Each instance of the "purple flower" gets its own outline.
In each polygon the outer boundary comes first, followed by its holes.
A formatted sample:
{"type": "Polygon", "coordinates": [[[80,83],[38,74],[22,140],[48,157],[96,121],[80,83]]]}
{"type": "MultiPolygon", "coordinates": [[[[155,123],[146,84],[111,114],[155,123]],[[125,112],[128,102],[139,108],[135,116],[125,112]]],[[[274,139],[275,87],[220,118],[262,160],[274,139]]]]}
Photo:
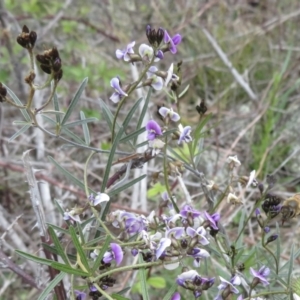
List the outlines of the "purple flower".
{"type": "Polygon", "coordinates": [[[165,107],[161,107],[159,110],[159,114],[164,118],[168,117],[174,122],[176,122],[180,120],[180,115],[175,112],[174,112],[172,108],[169,109],[165,107]]]}
{"type": "Polygon", "coordinates": [[[151,86],[156,90],[161,90],[163,87],[163,79],[155,74],[158,70],[158,68],[154,66],[151,66],[148,70],[147,74],[147,78],[150,79],[152,79],[151,86]]]}
{"type": "Polygon", "coordinates": [[[235,286],[235,285],[239,285],[241,284],[241,280],[239,276],[235,275],[235,276],[231,278],[230,282],[226,280],[220,276],[220,279],[221,283],[218,287],[219,291],[219,294],[213,299],[216,300],[222,300],[227,298],[231,293],[238,294],[239,292],[239,291],[235,286]]]}
{"type": "Polygon", "coordinates": [[[107,264],[108,263],[110,263],[113,259],[114,261],[115,259],[117,267],[122,262],[123,258],[123,253],[122,249],[119,245],[115,243],[111,243],[110,245],[111,247],[111,251],[106,251],[103,257],[103,262],[107,264]]]}
{"type": "Polygon", "coordinates": [[[74,223],[75,222],[81,223],[81,222],[80,218],[78,214],[76,214],[75,210],[72,210],[68,212],[64,212],[64,216],[63,219],[67,221],[70,221],[74,223]]]}
{"type": "Polygon", "coordinates": [[[95,198],[93,194],[92,193],[89,197],[89,201],[90,200],[92,206],[96,206],[101,203],[103,202],[107,202],[111,199],[110,198],[107,194],[103,193],[97,193],[96,197],[95,198]]]}
{"type": "Polygon", "coordinates": [[[148,132],[148,134],[147,139],[151,141],[152,140],[153,140],[158,136],[162,135],[162,131],[161,128],[157,122],[153,120],[150,120],[146,125],[146,129],[148,132]]]}
{"type": "Polygon", "coordinates": [[[194,270],[190,270],[190,271],[183,272],[182,274],[178,275],[176,282],[179,285],[183,287],[185,287],[187,284],[187,282],[194,282],[196,280],[201,280],[201,278],[199,274],[194,270]]]}
{"type": "Polygon", "coordinates": [[[264,266],[263,266],[258,270],[260,271],[257,271],[250,267],[250,271],[253,277],[254,277],[253,281],[251,285],[254,287],[258,284],[260,283],[264,286],[270,285],[267,279],[265,278],[270,274],[270,270],[268,267],[264,266]]]}
{"type": "Polygon", "coordinates": [[[127,96],[129,96],[121,89],[120,82],[120,81],[118,77],[115,77],[110,80],[111,87],[113,87],[115,91],[110,98],[110,100],[114,102],[114,103],[118,103],[121,99],[122,97],[127,96]]]}
{"type": "Polygon", "coordinates": [[[131,253],[134,257],[139,253],[138,249],[134,248],[131,249],[131,253]]]}
{"type": "Polygon", "coordinates": [[[87,294],[81,291],[76,290],[74,291],[76,296],[76,300],[85,300],[87,295],[87,294]]]}
{"type": "Polygon", "coordinates": [[[194,262],[193,263],[195,267],[199,267],[200,265],[200,259],[209,257],[210,256],[209,252],[203,249],[199,248],[193,248],[191,252],[191,253],[187,254],[193,257],[194,258],[194,262]]]}
{"type": "Polygon", "coordinates": [[[260,215],[261,213],[259,208],[257,208],[256,207],[255,212],[256,217],[260,215]]]}
{"type": "Polygon", "coordinates": [[[266,233],[269,233],[270,231],[270,227],[266,226],[264,229],[265,234],[266,233]]]}
{"type": "Polygon", "coordinates": [[[169,43],[169,49],[172,54],[174,54],[178,51],[177,50],[176,46],[180,43],[182,39],[180,34],[176,34],[171,38],[167,31],[165,30],[164,38],[164,42],[167,43],[169,43]]]}
{"type": "Polygon", "coordinates": [[[184,205],[180,212],[181,215],[186,218],[190,216],[194,219],[195,218],[200,216],[201,214],[201,212],[195,209],[194,209],[189,205],[184,205]]]}
{"type": "Polygon", "coordinates": [[[172,238],[176,240],[180,239],[180,238],[185,232],[184,228],[182,227],[176,227],[166,231],[166,237],[161,239],[160,242],[157,247],[156,252],[156,259],[157,259],[162,255],[166,248],[170,246],[172,243],[171,237],[172,238]]]}
{"type": "Polygon", "coordinates": [[[192,141],[192,137],[190,136],[191,130],[191,126],[187,126],[183,128],[182,128],[178,142],[178,144],[181,144],[183,141],[187,143],[192,141]]]}
{"type": "MultiPolygon", "coordinates": [[[[153,48],[146,44],[141,44],[139,48],[139,53],[143,60],[144,59],[145,59],[149,61],[151,60],[154,54],[154,52],[153,48]]],[[[162,51],[160,50],[159,50],[155,53],[155,57],[154,62],[156,62],[163,58],[164,56],[162,51]]]]}
{"type": "Polygon", "coordinates": [[[214,213],[216,214],[211,215],[205,211],[204,214],[205,219],[209,222],[211,228],[213,228],[215,230],[219,230],[218,226],[217,225],[217,224],[220,219],[220,214],[218,213],[214,213]]]}
{"type": "Polygon", "coordinates": [[[195,229],[191,227],[187,227],[186,230],[186,234],[191,237],[194,238],[195,236],[198,240],[198,243],[202,244],[204,246],[208,244],[209,244],[209,242],[205,236],[206,236],[206,231],[204,227],[203,226],[199,226],[195,231],[195,229]]]}
{"type": "Polygon", "coordinates": [[[180,292],[175,292],[172,296],[170,300],[180,300],[181,298],[180,294],[178,293],[180,292]]]}
{"type": "Polygon", "coordinates": [[[135,44],[135,41],[134,41],[130,43],[126,46],[126,48],[122,50],[118,49],[116,51],[116,57],[119,59],[124,59],[124,61],[130,61],[130,59],[131,59],[129,54],[133,54],[134,53],[133,48],[135,44]]]}

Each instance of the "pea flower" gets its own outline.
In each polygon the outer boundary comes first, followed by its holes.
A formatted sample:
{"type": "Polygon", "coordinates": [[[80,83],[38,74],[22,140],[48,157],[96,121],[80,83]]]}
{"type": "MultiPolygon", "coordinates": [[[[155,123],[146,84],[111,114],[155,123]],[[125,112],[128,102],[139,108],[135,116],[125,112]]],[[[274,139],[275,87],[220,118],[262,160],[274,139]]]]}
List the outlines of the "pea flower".
{"type": "Polygon", "coordinates": [[[92,193],[89,197],[89,201],[90,200],[92,206],[96,206],[101,203],[104,202],[108,202],[110,199],[109,195],[108,195],[104,193],[97,193],[97,194],[95,197],[92,193]]]}
{"type": "Polygon", "coordinates": [[[250,267],[250,271],[252,275],[254,278],[251,284],[252,288],[254,288],[257,284],[261,283],[264,287],[265,286],[269,285],[269,283],[267,279],[265,278],[270,274],[270,270],[268,267],[264,266],[263,266],[258,270],[260,271],[257,271],[250,267]]]}
{"type": "MultiPolygon", "coordinates": [[[[120,265],[123,259],[123,252],[122,247],[115,243],[110,243],[111,250],[104,253],[102,260],[105,264],[107,264],[114,260],[116,261],[116,266],[120,265]]],[[[92,259],[96,259],[99,254],[99,249],[95,249],[90,255],[92,259]]]]}
{"type": "Polygon", "coordinates": [[[158,68],[154,66],[151,66],[148,71],[147,73],[147,77],[148,79],[152,79],[151,84],[152,87],[156,90],[161,90],[163,86],[163,79],[159,76],[158,76],[154,73],[158,71],[158,68]]]}
{"type": "Polygon", "coordinates": [[[175,292],[172,296],[170,300],[180,300],[181,298],[180,294],[177,292],[175,292]]]}
{"type": "Polygon", "coordinates": [[[176,54],[177,50],[176,46],[180,43],[182,39],[180,34],[176,34],[171,38],[167,31],[165,30],[164,38],[164,42],[169,44],[169,50],[172,54],[176,54]]]}
{"type": "Polygon", "coordinates": [[[76,300],[85,300],[87,295],[86,293],[78,290],[76,290],[74,291],[76,296],[76,300]]]}
{"type": "Polygon", "coordinates": [[[160,50],[158,50],[155,54],[153,48],[146,44],[141,44],[139,48],[139,53],[142,59],[147,59],[145,60],[150,61],[152,58],[154,54],[155,56],[154,62],[156,62],[163,58],[164,56],[162,51],[160,50]]]}
{"type": "Polygon", "coordinates": [[[191,126],[187,126],[183,128],[184,127],[180,124],[179,124],[180,138],[179,136],[178,144],[181,144],[184,140],[184,142],[188,143],[192,141],[192,137],[190,136],[191,130],[191,126]]]}
{"type": "Polygon", "coordinates": [[[155,139],[153,140],[149,140],[149,147],[152,148],[152,151],[151,155],[154,156],[158,155],[163,147],[164,147],[165,143],[163,142],[159,139],[155,139]]]}
{"type": "Polygon", "coordinates": [[[146,125],[146,129],[148,133],[147,139],[150,141],[152,141],[158,136],[162,135],[162,131],[161,128],[157,122],[153,120],[150,120],[146,125]]]}
{"type": "Polygon", "coordinates": [[[187,254],[194,258],[194,262],[193,263],[195,267],[200,267],[200,259],[210,257],[210,256],[209,252],[204,249],[198,248],[194,248],[187,254]]]}
{"type": "Polygon", "coordinates": [[[174,112],[172,108],[169,109],[165,107],[161,107],[159,110],[159,114],[164,118],[170,117],[169,118],[174,122],[176,122],[180,120],[180,117],[178,113],[174,112]]]}
{"type": "Polygon", "coordinates": [[[115,77],[111,79],[110,83],[111,87],[113,87],[115,91],[109,99],[115,103],[118,103],[120,101],[122,97],[127,96],[128,96],[122,89],[120,85],[120,81],[118,77],[115,77]]]}
{"type": "Polygon", "coordinates": [[[236,275],[230,279],[230,282],[226,280],[220,276],[219,278],[220,278],[221,283],[218,287],[219,291],[219,294],[213,299],[216,300],[221,300],[226,299],[229,295],[233,293],[235,294],[239,294],[239,290],[234,286],[242,284],[241,283],[241,280],[239,276],[236,275]]]}
{"type": "Polygon", "coordinates": [[[241,165],[241,163],[238,159],[236,155],[234,156],[229,156],[226,161],[228,163],[231,168],[237,167],[241,165]]]}
{"type": "Polygon", "coordinates": [[[131,59],[130,54],[134,54],[134,52],[133,48],[135,44],[135,41],[134,41],[130,43],[126,46],[126,48],[122,50],[118,49],[116,51],[116,57],[119,59],[123,59],[125,61],[130,61],[131,59]]]}
{"type": "Polygon", "coordinates": [[[81,223],[81,221],[77,211],[76,208],[75,208],[70,211],[64,212],[64,216],[63,219],[67,221],[71,221],[73,223],[81,223]]]}
{"type": "Polygon", "coordinates": [[[220,219],[220,214],[218,213],[214,213],[216,214],[211,215],[205,211],[204,214],[205,219],[206,219],[209,224],[209,226],[215,230],[219,230],[218,226],[217,225],[217,224],[220,219]]]}
{"type": "Polygon", "coordinates": [[[186,231],[187,235],[191,237],[196,239],[196,243],[198,243],[204,246],[209,244],[209,242],[207,238],[206,237],[206,231],[204,227],[202,226],[201,226],[196,229],[195,229],[191,227],[187,227],[186,231]]]}

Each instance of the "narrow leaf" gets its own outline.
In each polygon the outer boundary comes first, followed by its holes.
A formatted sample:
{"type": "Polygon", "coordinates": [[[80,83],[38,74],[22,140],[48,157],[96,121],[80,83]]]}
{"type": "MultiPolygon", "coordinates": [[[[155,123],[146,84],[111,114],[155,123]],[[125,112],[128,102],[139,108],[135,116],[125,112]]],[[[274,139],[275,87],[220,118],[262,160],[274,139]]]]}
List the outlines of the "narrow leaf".
{"type": "MultiPolygon", "coordinates": [[[[83,120],[82,126],[84,137],[86,145],[90,145],[90,136],[89,129],[87,123],[88,119],[85,118],[85,115],[83,111],[80,111],[80,117],[82,122],[83,120]]],[[[92,119],[96,119],[94,118],[89,118],[92,119]]]]}
{"type": "MultiPolygon", "coordinates": [[[[81,243],[78,238],[74,227],[71,225],[69,228],[69,232],[71,236],[73,243],[77,251],[78,257],[77,255],[77,259],[79,258],[85,269],[84,271],[85,271],[89,272],[90,270],[89,264],[85,253],[82,247],[81,243]]],[[[80,267],[82,267],[81,265],[80,267]]]]}
{"type": "Polygon", "coordinates": [[[48,228],[48,231],[51,237],[52,241],[54,244],[59,256],[60,256],[65,263],[65,264],[69,265],[69,262],[64,250],[54,230],[50,225],[48,228]]]}
{"type": "Polygon", "coordinates": [[[10,138],[8,141],[9,142],[13,141],[13,140],[26,131],[31,127],[31,125],[27,125],[29,124],[25,125],[20,129],[12,136],[10,138]]]}
{"type": "Polygon", "coordinates": [[[171,297],[175,292],[177,290],[178,286],[175,282],[171,287],[167,293],[164,297],[163,300],[167,300],[171,299],[171,297]]]}
{"type": "Polygon", "coordinates": [[[55,276],[55,277],[51,282],[47,283],[47,287],[44,290],[40,295],[38,298],[38,300],[42,300],[47,299],[47,298],[49,294],[57,285],[64,277],[66,274],[62,272],[59,273],[59,274],[55,276]]]}
{"type": "MultiPolygon", "coordinates": [[[[139,274],[141,286],[141,290],[142,298],[144,300],[150,300],[147,287],[147,279],[146,272],[145,268],[140,268],[139,270],[139,274]]],[[[143,259],[141,254],[139,254],[139,263],[144,263],[143,259]]]]}
{"type": "MultiPolygon", "coordinates": [[[[69,127],[73,127],[89,123],[93,122],[98,121],[98,119],[94,117],[90,118],[86,118],[72,122],[68,123],[67,122],[64,126],[64,128],[69,127]]],[[[79,113],[83,113],[82,111],[79,113]]]]}
{"type": "Polygon", "coordinates": [[[51,260],[46,259],[35,256],[25,252],[19,250],[15,250],[16,253],[20,256],[31,261],[41,264],[50,266],[51,265],[53,261],[51,260]]]}
{"type": "MultiPolygon", "coordinates": [[[[137,132],[140,129],[143,123],[144,118],[147,111],[148,111],[148,107],[150,98],[152,92],[152,88],[153,87],[149,88],[146,99],[145,98],[144,106],[140,115],[140,117],[137,123],[136,130],[137,132]]],[[[135,145],[137,141],[137,137],[135,137],[134,141],[134,145],[135,145]]]]}
{"type": "Polygon", "coordinates": [[[99,268],[105,252],[106,252],[108,247],[109,247],[109,244],[111,240],[110,236],[107,236],[107,237],[104,244],[103,244],[101,249],[96,259],[92,268],[92,274],[99,268]]]}
{"type": "Polygon", "coordinates": [[[179,94],[178,99],[182,98],[186,93],[188,91],[189,87],[189,85],[187,85],[183,91],[179,94]]]}
{"type": "MultiPolygon", "coordinates": [[[[110,129],[111,130],[112,130],[112,126],[114,117],[113,115],[104,101],[100,98],[99,99],[100,101],[100,105],[102,109],[104,119],[105,119],[110,129]]],[[[116,124],[116,130],[119,130],[120,128],[120,126],[117,121],[116,124]]]]}
{"type": "Polygon", "coordinates": [[[124,143],[132,139],[137,137],[139,135],[146,131],[145,127],[143,127],[127,135],[120,140],[120,143],[124,143]]]}
{"type": "Polygon", "coordinates": [[[20,100],[14,93],[13,91],[4,84],[2,85],[6,88],[8,93],[12,99],[15,103],[16,104],[20,106],[24,106],[24,109],[20,109],[21,112],[25,119],[28,123],[31,123],[31,118],[25,108],[25,106],[20,100]]]}
{"type": "MultiPolygon", "coordinates": [[[[50,156],[48,156],[48,158],[50,161],[52,163],[58,168],[61,173],[65,176],[72,182],[76,185],[83,190],[85,189],[83,182],[82,182],[74,176],[68,171],[64,168],[55,160],[50,156]]],[[[96,194],[96,192],[89,188],[89,192],[95,194],[96,194]]]]}
{"type": "MultiPolygon", "coordinates": [[[[289,267],[287,277],[287,286],[290,286],[291,281],[292,277],[293,268],[294,264],[294,245],[293,243],[291,249],[290,254],[290,258],[288,262],[289,262],[289,267]]],[[[279,259],[278,262],[279,264],[279,259]]]]}
{"type": "Polygon", "coordinates": [[[73,268],[68,266],[54,261],[53,263],[52,261],[51,267],[52,267],[57,270],[59,270],[66,273],[79,276],[85,276],[85,277],[89,276],[89,273],[82,271],[84,270],[77,269],[73,269],[73,268]]]}
{"type": "Polygon", "coordinates": [[[105,190],[106,186],[108,180],[111,167],[114,157],[115,152],[118,144],[119,144],[120,139],[122,136],[124,131],[122,126],[116,136],[112,145],[106,166],[106,168],[102,183],[101,190],[102,194],[105,190]]]}
{"type": "Polygon", "coordinates": [[[61,123],[62,126],[66,123],[75,107],[77,106],[78,101],[80,98],[83,92],[88,81],[88,78],[85,78],[82,82],[77,91],[69,106],[63,119],[61,123]]]}
{"type": "Polygon", "coordinates": [[[55,93],[54,92],[53,101],[53,105],[56,112],[57,112],[56,117],[56,123],[60,125],[61,123],[61,117],[60,113],[63,113],[60,110],[57,94],[55,93]]]}
{"type": "Polygon", "coordinates": [[[125,184],[120,187],[110,191],[109,194],[111,196],[118,194],[122,191],[132,186],[136,183],[142,180],[146,177],[148,176],[145,174],[141,175],[140,177],[136,178],[125,184]]]}
{"type": "Polygon", "coordinates": [[[132,107],[128,113],[122,125],[123,125],[124,131],[126,131],[127,127],[131,120],[133,116],[133,115],[136,111],[143,99],[144,98],[141,98],[136,101],[136,102],[132,107]]]}

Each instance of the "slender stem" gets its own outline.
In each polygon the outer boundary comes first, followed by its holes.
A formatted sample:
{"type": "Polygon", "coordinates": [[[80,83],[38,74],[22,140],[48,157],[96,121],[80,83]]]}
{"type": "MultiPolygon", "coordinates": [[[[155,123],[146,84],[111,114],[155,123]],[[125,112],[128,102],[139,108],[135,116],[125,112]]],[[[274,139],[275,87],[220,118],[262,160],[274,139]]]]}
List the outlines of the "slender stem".
{"type": "Polygon", "coordinates": [[[49,104],[53,97],[56,90],[57,84],[59,82],[55,81],[53,87],[53,88],[50,95],[48,99],[40,108],[36,109],[35,110],[35,114],[36,114],[40,111],[42,110],[49,104]]]}
{"type": "Polygon", "coordinates": [[[103,289],[102,290],[98,284],[95,283],[93,284],[102,295],[106,297],[106,299],[113,300],[115,299],[109,296],[111,295],[107,294],[103,289]]]}
{"type": "Polygon", "coordinates": [[[263,248],[267,250],[271,255],[274,259],[276,268],[276,273],[278,276],[278,262],[276,257],[274,253],[269,249],[265,243],[265,233],[263,229],[262,234],[262,244],[263,248]]]}
{"type": "MultiPolygon", "coordinates": [[[[143,263],[139,264],[126,266],[110,270],[106,272],[105,272],[98,276],[94,278],[94,281],[97,281],[104,277],[115,273],[119,273],[123,271],[129,271],[133,269],[146,268],[154,266],[158,266],[162,264],[162,261],[157,261],[155,262],[147,263],[143,263]]],[[[166,263],[170,263],[170,264],[175,262],[177,261],[172,261],[170,262],[164,262],[166,263]]]]}
{"type": "MultiPolygon", "coordinates": [[[[113,120],[112,129],[112,137],[111,139],[113,143],[114,139],[116,122],[118,115],[125,101],[136,88],[143,78],[150,67],[154,61],[155,57],[154,53],[153,56],[151,60],[148,64],[144,69],[141,74],[138,80],[132,84],[127,93],[128,96],[123,97],[121,101],[120,101],[115,115],[113,120]]],[[[154,52],[155,54],[155,51],[154,52]]]]}
{"type": "Polygon", "coordinates": [[[22,109],[26,109],[26,106],[25,105],[23,106],[18,105],[13,102],[6,97],[5,98],[5,102],[6,102],[17,108],[22,109]]]}

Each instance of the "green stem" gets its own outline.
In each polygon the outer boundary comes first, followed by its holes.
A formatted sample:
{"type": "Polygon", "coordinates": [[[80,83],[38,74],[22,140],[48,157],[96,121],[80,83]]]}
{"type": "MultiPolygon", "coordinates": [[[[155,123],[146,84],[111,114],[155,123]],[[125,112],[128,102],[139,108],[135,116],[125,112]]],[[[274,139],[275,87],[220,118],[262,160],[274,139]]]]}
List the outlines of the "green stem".
{"type": "MultiPolygon", "coordinates": [[[[114,139],[115,131],[116,124],[116,121],[119,113],[125,101],[136,88],[143,78],[150,67],[154,61],[155,57],[154,53],[153,56],[151,60],[148,64],[144,69],[141,74],[138,80],[132,84],[127,92],[126,92],[128,96],[123,97],[121,101],[120,101],[115,115],[113,120],[112,129],[112,135],[111,139],[113,143],[114,139]]],[[[155,50],[154,51],[155,53],[155,50]]]]}
{"type": "MultiPolygon", "coordinates": [[[[147,263],[143,263],[139,264],[126,266],[110,270],[98,276],[93,279],[95,281],[97,281],[104,277],[115,273],[119,273],[123,271],[129,271],[133,269],[146,268],[154,266],[158,266],[162,264],[162,262],[161,261],[157,261],[155,262],[147,263]]],[[[177,261],[172,261],[168,263],[173,263],[177,261]]],[[[165,263],[167,263],[166,261],[165,263]]]]}
{"type": "Polygon", "coordinates": [[[36,109],[35,110],[35,114],[39,113],[38,112],[42,110],[49,104],[53,97],[55,93],[57,85],[57,82],[55,81],[53,86],[53,90],[52,90],[50,95],[48,99],[40,108],[36,109]]]}
{"type": "Polygon", "coordinates": [[[106,293],[103,289],[100,288],[98,284],[95,283],[93,284],[102,295],[106,297],[106,299],[113,300],[115,299],[111,297],[110,296],[110,295],[106,293]]]}
{"type": "Polygon", "coordinates": [[[269,249],[265,243],[265,233],[263,229],[261,230],[263,230],[262,233],[262,247],[269,252],[272,257],[274,258],[276,269],[276,273],[278,276],[278,272],[279,270],[278,269],[279,265],[278,267],[278,262],[276,257],[273,252],[269,249]]]}

